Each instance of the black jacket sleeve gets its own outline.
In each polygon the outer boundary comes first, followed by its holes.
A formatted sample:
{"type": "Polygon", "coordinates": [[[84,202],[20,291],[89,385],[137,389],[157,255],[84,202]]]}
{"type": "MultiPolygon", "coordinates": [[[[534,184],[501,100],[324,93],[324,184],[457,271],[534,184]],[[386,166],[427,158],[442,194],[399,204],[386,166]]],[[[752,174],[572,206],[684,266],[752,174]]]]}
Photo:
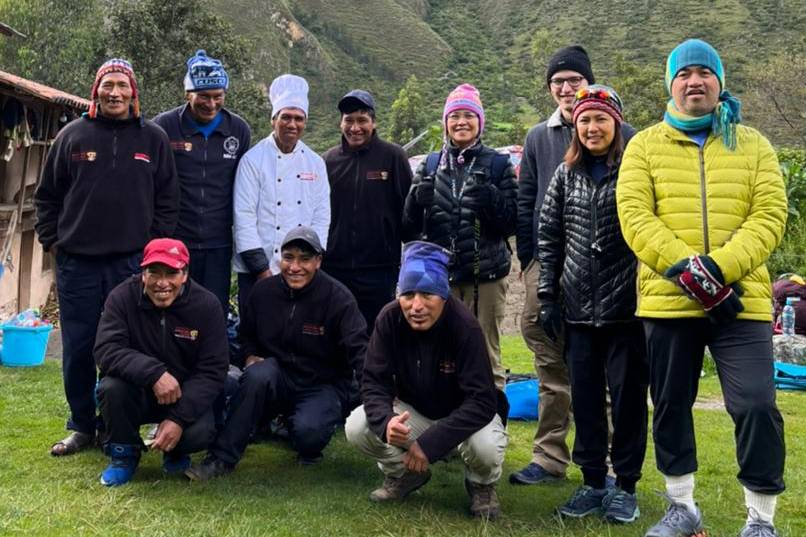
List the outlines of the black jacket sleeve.
{"type": "Polygon", "coordinates": [[[563,180],[565,165],[560,164],[550,182],[541,208],[538,232],[538,252],[540,264],[540,271],[538,285],[538,294],[544,301],[556,301],[559,295],[559,281],[564,260],[565,234],[563,215],[563,209],[565,201],[564,184],[563,180]]]}
{"type": "Polygon", "coordinates": [[[129,321],[124,300],[128,287],[124,284],[112,291],[106,301],[99,323],[95,341],[94,354],[95,360],[101,374],[117,377],[132,384],[145,388],[151,388],[167,369],[166,365],[159,359],[136,350],[130,346],[130,340],[129,321]]]}
{"type": "Polygon", "coordinates": [[[484,338],[480,326],[476,324],[468,329],[456,352],[457,376],[459,387],[464,396],[463,402],[447,416],[437,421],[418,437],[417,441],[431,463],[442,458],[473,434],[488,424],[496,414],[497,404],[491,367],[484,338]]]}
{"type": "Polygon", "coordinates": [[[391,335],[392,315],[381,313],[369,341],[363,372],[361,386],[361,393],[365,412],[370,428],[382,441],[386,442],[386,430],[388,422],[395,414],[393,407],[393,402],[397,394],[395,384],[395,368],[391,359],[394,355],[391,335]]]}
{"type": "Polygon", "coordinates": [[[420,238],[423,230],[424,208],[417,204],[414,198],[414,194],[416,187],[422,180],[425,173],[426,163],[426,158],[419,165],[414,175],[404,203],[402,229],[403,241],[406,242],[420,238]]]}
{"type": "Polygon", "coordinates": [[[154,175],[154,216],[151,228],[151,238],[172,237],[178,221],[179,213],[180,187],[173,152],[170,148],[168,137],[161,128],[156,128],[160,133],[157,151],[158,157],[158,163],[154,175]]]}
{"type": "Polygon", "coordinates": [[[516,246],[517,254],[523,270],[533,258],[536,237],[533,238],[536,200],[538,190],[537,179],[536,157],[533,153],[533,148],[529,138],[535,135],[530,131],[524,143],[518,183],[517,198],[517,215],[516,246]]]}
{"type": "Polygon", "coordinates": [[[517,220],[517,186],[514,168],[511,163],[508,163],[498,183],[493,185],[496,193],[492,200],[492,205],[488,208],[482,211],[482,219],[495,230],[497,234],[506,238],[512,235],[516,232],[517,220]]]}
{"type": "Polygon", "coordinates": [[[256,327],[256,323],[254,309],[252,305],[252,300],[255,295],[254,289],[264,280],[259,280],[256,284],[243,307],[243,311],[240,311],[239,338],[244,359],[252,355],[261,356],[259,349],[259,344],[256,327]]]}
{"type": "Polygon", "coordinates": [[[357,305],[354,299],[345,301],[346,303],[342,310],[339,323],[341,331],[340,335],[339,346],[345,349],[347,353],[350,368],[354,373],[356,379],[360,385],[362,378],[367,349],[367,333],[366,322],[357,305]]]}
{"type": "Polygon", "coordinates": [[[200,330],[201,339],[196,363],[191,372],[181,383],[182,397],[168,409],[168,418],[185,428],[193,423],[211,409],[214,401],[223,388],[229,364],[229,352],[225,321],[221,307],[217,301],[209,300],[205,314],[199,317],[204,323],[200,330]]]}
{"type": "Polygon", "coordinates": [[[65,146],[64,136],[58,136],[48,154],[43,169],[40,184],[35,193],[36,219],[35,229],[39,240],[45,251],[49,251],[58,238],[58,220],[63,204],[64,196],[70,185],[69,167],[69,151],[65,146]]]}

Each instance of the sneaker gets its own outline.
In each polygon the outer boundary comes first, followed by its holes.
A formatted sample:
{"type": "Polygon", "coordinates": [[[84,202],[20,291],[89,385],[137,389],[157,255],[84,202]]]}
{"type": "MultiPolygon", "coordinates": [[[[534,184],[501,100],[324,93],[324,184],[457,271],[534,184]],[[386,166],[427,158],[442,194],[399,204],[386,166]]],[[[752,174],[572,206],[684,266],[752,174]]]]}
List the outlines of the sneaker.
{"type": "Polygon", "coordinates": [[[431,479],[431,473],[428,469],[425,473],[416,473],[407,471],[402,476],[398,478],[386,476],[381,487],[371,492],[369,496],[370,500],[374,502],[382,502],[402,500],[411,493],[425,485],[431,479]]]}
{"type": "Polygon", "coordinates": [[[532,462],[519,471],[510,474],[509,479],[510,483],[527,485],[552,482],[564,479],[564,476],[553,474],[549,472],[539,464],[532,462]]]}
{"type": "Polygon", "coordinates": [[[617,488],[617,478],[609,474],[607,474],[605,478],[605,488],[609,489],[613,489],[617,488]]]}
{"type": "Polygon", "coordinates": [[[573,518],[581,518],[593,514],[600,514],[603,509],[603,502],[605,498],[611,491],[607,489],[595,489],[587,485],[583,485],[577,489],[566,503],[558,508],[558,511],[561,516],[573,518]]]}
{"type": "Polygon", "coordinates": [[[747,523],[743,528],[738,537],[778,537],[778,534],[773,525],[757,518],[755,518],[747,523]]]}
{"type": "Polygon", "coordinates": [[[111,459],[109,466],[103,471],[100,477],[100,483],[105,486],[120,486],[130,482],[139,464],[140,456],[140,446],[109,443],[106,450],[111,459]]]}
{"type": "Polygon", "coordinates": [[[604,515],[605,519],[611,522],[624,523],[630,523],[635,521],[640,515],[640,510],[637,503],[637,498],[636,494],[631,494],[619,488],[611,488],[609,493],[603,501],[604,515]]]}
{"type": "Polygon", "coordinates": [[[173,455],[169,453],[164,453],[162,465],[163,472],[169,475],[183,473],[191,467],[191,456],[186,454],[178,455],[173,455]]]}
{"type": "Polygon", "coordinates": [[[669,503],[667,510],[661,520],[647,531],[644,537],[705,537],[702,514],[698,507],[696,513],[692,513],[684,504],[674,502],[671,498],[664,494],[663,495],[669,503]]]}
{"type": "Polygon", "coordinates": [[[209,454],[200,464],[194,465],[184,471],[185,476],[194,481],[207,481],[211,479],[223,476],[230,473],[234,470],[235,466],[224,462],[209,454]]]}
{"type": "Polygon", "coordinates": [[[478,484],[465,479],[465,487],[471,498],[470,512],[473,517],[495,520],[501,513],[500,503],[498,499],[495,487],[495,483],[487,484],[478,484]]]}

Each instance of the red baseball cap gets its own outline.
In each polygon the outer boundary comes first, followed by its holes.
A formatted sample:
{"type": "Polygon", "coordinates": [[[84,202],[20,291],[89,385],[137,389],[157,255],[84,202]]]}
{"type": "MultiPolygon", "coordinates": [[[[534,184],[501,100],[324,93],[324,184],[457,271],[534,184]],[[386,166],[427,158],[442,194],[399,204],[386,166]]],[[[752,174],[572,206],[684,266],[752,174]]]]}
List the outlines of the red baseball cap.
{"type": "Polygon", "coordinates": [[[156,263],[161,263],[175,269],[181,269],[187,266],[189,262],[189,252],[183,241],[168,238],[152,239],[144,248],[143,260],[140,266],[143,267],[156,263]]]}

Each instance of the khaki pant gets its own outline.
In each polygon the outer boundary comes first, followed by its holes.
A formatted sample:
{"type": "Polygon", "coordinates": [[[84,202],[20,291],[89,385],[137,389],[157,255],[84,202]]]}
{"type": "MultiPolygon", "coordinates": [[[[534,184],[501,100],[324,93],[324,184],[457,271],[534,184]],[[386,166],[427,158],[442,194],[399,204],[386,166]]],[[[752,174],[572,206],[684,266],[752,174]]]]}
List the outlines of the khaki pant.
{"type": "MultiPolygon", "coordinates": [[[[500,341],[500,336],[506,312],[506,295],[508,288],[507,278],[501,278],[497,280],[480,282],[479,287],[478,312],[477,318],[480,324],[484,335],[492,369],[496,388],[503,392],[506,384],[506,372],[501,362],[500,341]]],[[[474,292],[474,283],[451,284],[451,293],[460,300],[473,312],[474,292]]]]}
{"type": "Polygon", "coordinates": [[[568,370],[563,357],[564,342],[561,336],[557,342],[550,341],[539,323],[540,302],[537,296],[537,291],[539,272],[539,263],[532,260],[522,273],[526,294],[521,323],[521,332],[528,347],[534,354],[534,363],[539,381],[539,420],[533,446],[533,461],[552,473],[558,475],[564,475],[571,459],[566,440],[570,426],[571,394],[568,370]]]}
{"type": "MultiPolygon", "coordinates": [[[[456,448],[465,466],[465,476],[469,481],[479,484],[489,484],[497,482],[501,476],[505,452],[508,442],[508,435],[497,413],[491,422],[461,443],[456,448]]],[[[386,476],[401,477],[406,471],[403,463],[404,449],[383,442],[370,428],[362,405],[356,408],[347,419],[345,426],[345,432],[348,442],[377,461],[378,466],[386,476]]],[[[398,400],[394,406],[395,412],[399,414],[405,411],[410,412],[410,417],[406,423],[411,429],[411,440],[415,440],[436,422],[415,411],[413,406],[398,400]]]]}

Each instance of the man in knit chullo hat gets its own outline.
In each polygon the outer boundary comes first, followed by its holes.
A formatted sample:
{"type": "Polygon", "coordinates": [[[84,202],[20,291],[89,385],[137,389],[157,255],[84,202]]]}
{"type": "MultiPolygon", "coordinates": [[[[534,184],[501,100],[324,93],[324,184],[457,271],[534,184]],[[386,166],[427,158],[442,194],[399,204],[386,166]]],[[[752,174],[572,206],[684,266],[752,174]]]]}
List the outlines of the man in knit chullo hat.
{"type": "Polygon", "coordinates": [[[65,391],[70,410],[67,428],[72,433],[52,446],[51,455],[68,455],[91,446],[97,430],[95,392],[97,377],[92,351],[102,307],[109,292],[129,275],[139,272],[143,248],[150,239],[173,235],[178,215],[179,191],[174,162],[167,136],[156,124],[141,117],[137,83],[131,64],[123,59],[110,59],[98,69],[92,88],[90,113],[62,128],[48,154],[40,185],[35,196],[37,216],[36,231],[44,249],[55,253],[63,348],[63,372],[65,391]]]}
{"type": "Polygon", "coordinates": [[[232,253],[233,186],[239,161],[250,147],[251,135],[249,127],[242,118],[224,107],[230,79],[221,61],[208,56],[204,50],[198,50],[186,63],[187,69],[184,81],[186,103],[159,115],[153,120],[168,133],[175,159],[182,193],[176,236],[186,244],[191,255],[190,278],[218,296],[225,315],[228,311],[232,253]]]}
{"type": "Polygon", "coordinates": [[[639,260],[637,316],[643,318],[650,366],[650,387],[654,407],[653,430],[657,467],[663,475],[670,504],[664,517],[646,533],[646,537],[668,537],[699,534],[703,526],[702,515],[693,497],[697,461],[691,408],[695,400],[705,345],[716,363],[727,410],[734,422],[740,483],[743,487],[748,516],[740,537],[775,537],[773,522],[777,497],[784,489],[783,475],[785,454],[783,420],[776,406],[773,380],[770,279],[765,262],[784,234],[788,206],[776,155],[769,142],[758,131],[740,124],[740,102],[725,90],[725,70],[717,50],[702,40],[690,39],[677,46],[669,55],[666,68],[666,86],[671,98],[663,121],[637,134],[627,147],[621,165],[617,193],[619,218],[625,239],[639,260]]]}

